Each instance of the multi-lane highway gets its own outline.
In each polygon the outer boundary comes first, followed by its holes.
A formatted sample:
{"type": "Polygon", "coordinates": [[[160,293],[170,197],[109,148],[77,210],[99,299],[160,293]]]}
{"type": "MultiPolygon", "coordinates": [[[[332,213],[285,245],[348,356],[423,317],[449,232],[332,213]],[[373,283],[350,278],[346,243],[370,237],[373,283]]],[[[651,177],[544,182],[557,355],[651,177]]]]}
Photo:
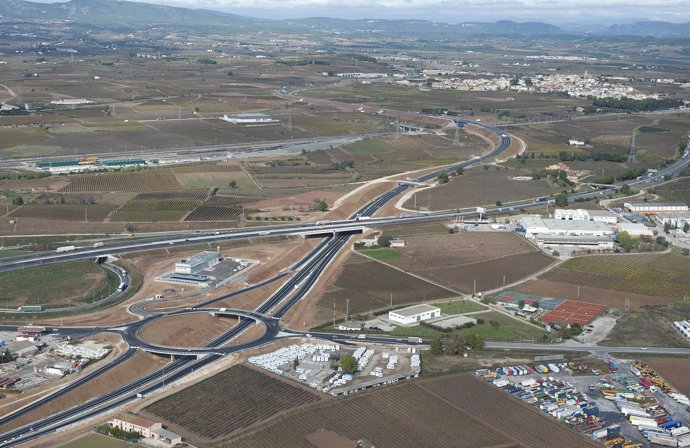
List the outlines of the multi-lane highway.
{"type": "MultiPolygon", "coordinates": [[[[328,223],[262,227],[249,230],[197,233],[186,236],[161,236],[121,242],[98,248],[91,247],[60,254],[39,254],[33,257],[16,257],[0,262],[0,270],[29,265],[99,256],[110,253],[117,253],[186,244],[212,243],[217,240],[291,234],[322,229],[325,237],[321,243],[299,262],[292,266],[292,271],[269,279],[240,291],[209,300],[192,308],[168,315],[207,312],[244,316],[242,320],[230,330],[199,349],[188,347],[160,347],[142,341],[138,336],[140,327],[165,316],[146,314],[142,305],[131,310],[142,314],[142,319],[134,324],[105,330],[119,333],[132,347],[179,356],[165,367],[89,401],[41,420],[0,435],[0,447],[31,441],[67,425],[89,418],[137,399],[138,394],[150,393],[215,361],[223,355],[266,344],[280,336],[297,336],[305,334],[280,328],[279,321],[297,302],[306,296],[338,253],[348,242],[353,226],[374,226],[416,222],[435,219],[447,219],[453,216],[474,216],[476,211],[433,214],[429,216],[382,218],[372,218],[390,200],[409,189],[410,185],[400,184],[366,204],[346,220],[328,223]],[[270,297],[253,312],[244,312],[202,308],[213,303],[282,279],[287,279],[270,297]],[[226,344],[256,322],[261,323],[267,330],[255,341],[230,346],[226,344]]],[[[444,168],[445,172],[480,164],[494,158],[507,150],[511,143],[510,136],[490,126],[473,122],[463,122],[467,125],[476,125],[496,133],[500,139],[500,144],[488,154],[444,168]]],[[[52,395],[3,418],[0,423],[11,421],[54,399],[52,395]]],[[[690,160],[686,156],[651,178],[642,179],[637,182],[657,179],[666,174],[672,174],[682,169],[690,160]]],[[[59,393],[64,394],[108,370],[105,365],[84,379],[65,386],[59,393]]],[[[351,336],[318,333],[313,335],[333,340],[351,339],[351,336]]],[[[516,207],[544,206],[544,202],[535,199],[516,204],[516,207]]],[[[394,343],[400,342],[397,338],[370,337],[371,342],[394,343]]],[[[439,171],[419,177],[414,181],[425,182],[435,178],[439,171]]],[[[599,195],[599,191],[574,194],[573,198],[599,195]]],[[[114,362],[119,363],[127,359],[129,351],[114,362]]],[[[487,212],[501,212],[500,208],[491,207],[487,212]]]]}

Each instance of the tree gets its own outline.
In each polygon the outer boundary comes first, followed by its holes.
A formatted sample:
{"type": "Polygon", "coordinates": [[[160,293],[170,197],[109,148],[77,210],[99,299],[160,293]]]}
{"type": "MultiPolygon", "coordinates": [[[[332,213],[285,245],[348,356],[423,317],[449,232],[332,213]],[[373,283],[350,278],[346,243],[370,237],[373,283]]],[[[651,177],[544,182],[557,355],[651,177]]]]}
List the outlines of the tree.
{"type": "Polygon", "coordinates": [[[233,179],[234,180],[230,180],[228,184],[229,187],[235,189],[233,188],[237,188],[237,182],[233,179]]]}
{"type": "Polygon", "coordinates": [[[442,172],[438,174],[438,183],[440,184],[444,184],[448,182],[449,182],[449,177],[447,173],[446,172],[442,172]]]}
{"type": "Polygon", "coordinates": [[[627,184],[625,184],[621,187],[620,192],[621,194],[628,195],[631,193],[631,187],[627,184]]]}
{"type": "Polygon", "coordinates": [[[496,201],[496,206],[500,207],[502,206],[502,202],[500,201],[496,201]]]}
{"type": "Polygon", "coordinates": [[[318,210],[323,212],[328,210],[328,205],[325,201],[321,200],[318,205],[318,210]]]}
{"type": "Polygon", "coordinates": [[[568,205],[568,201],[567,192],[564,191],[555,196],[555,204],[560,207],[564,207],[568,205]]]}
{"type": "Polygon", "coordinates": [[[394,239],[389,235],[383,235],[378,238],[378,245],[381,247],[390,247],[392,239],[394,239]]]}
{"type": "Polygon", "coordinates": [[[558,257],[556,258],[560,257],[560,252],[558,251],[553,251],[552,254],[553,257],[558,257]]]}
{"type": "Polygon", "coordinates": [[[464,174],[464,170],[463,167],[460,167],[456,169],[455,173],[459,176],[459,175],[463,175],[464,174]]]}
{"type": "Polygon", "coordinates": [[[436,336],[432,339],[431,344],[431,354],[437,356],[442,354],[443,352],[443,348],[441,338],[438,336],[436,336]]]}
{"type": "Polygon", "coordinates": [[[521,309],[523,309],[524,308],[526,304],[524,300],[521,299],[518,303],[518,307],[521,309]]]}
{"type": "Polygon", "coordinates": [[[343,355],[340,359],[339,366],[343,373],[352,373],[356,371],[357,367],[357,359],[352,356],[348,355],[343,355]]]}
{"type": "Polygon", "coordinates": [[[476,334],[471,334],[466,337],[465,344],[468,347],[475,350],[480,350],[484,348],[485,342],[484,337],[480,335],[476,334]]]}
{"type": "Polygon", "coordinates": [[[690,230],[690,223],[686,222],[683,227],[683,232],[688,233],[690,230]]]}
{"type": "Polygon", "coordinates": [[[535,301],[532,305],[533,307],[538,309],[540,305],[539,301],[535,301]]]}
{"type": "Polygon", "coordinates": [[[300,364],[299,359],[300,358],[296,357],[295,358],[293,361],[293,370],[296,370],[300,364]]]}
{"type": "Polygon", "coordinates": [[[631,237],[628,232],[622,231],[617,233],[617,237],[616,238],[621,248],[628,252],[633,249],[637,247],[638,244],[636,240],[631,237]]]}
{"type": "Polygon", "coordinates": [[[454,234],[455,233],[455,229],[452,227],[451,226],[448,230],[449,235],[450,234],[454,234]]]}
{"type": "Polygon", "coordinates": [[[12,198],[12,205],[23,205],[24,203],[23,197],[21,196],[16,196],[12,198]]]}

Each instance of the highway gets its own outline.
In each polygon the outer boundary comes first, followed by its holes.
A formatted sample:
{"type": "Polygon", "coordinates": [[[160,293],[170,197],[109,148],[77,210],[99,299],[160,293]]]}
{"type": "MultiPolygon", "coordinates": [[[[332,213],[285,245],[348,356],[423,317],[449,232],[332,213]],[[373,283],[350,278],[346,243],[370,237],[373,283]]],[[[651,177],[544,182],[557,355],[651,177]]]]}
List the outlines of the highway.
{"type": "MultiPolygon", "coordinates": [[[[230,330],[201,348],[159,347],[138,339],[138,330],[144,325],[165,315],[149,315],[134,324],[105,330],[119,333],[134,348],[179,356],[167,366],[80,405],[54,414],[49,417],[0,435],[0,447],[10,446],[39,438],[69,424],[84,420],[137,399],[137,394],[147,394],[157,390],[165,385],[215,361],[224,355],[263,345],[275,340],[281,331],[288,337],[299,337],[307,334],[281,328],[278,322],[297,302],[306,296],[341,249],[347,244],[352,232],[338,232],[356,225],[369,226],[396,224],[461,216],[476,216],[476,211],[412,217],[371,218],[389,201],[412,186],[403,184],[395,187],[366,204],[346,220],[329,223],[263,227],[254,229],[200,234],[187,238],[153,237],[147,241],[115,243],[109,247],[87,248],[63,254],[40,254],[32,259],[17,256],[0,264],[0,270],[43,258],[67,260],[128,251],[140,250],[144,247],[163,247],[239,238],[298,233],[306,228],[313,230],[315,225],[327,235],[321,243],[299,262],[292,266],[292,272],[268,279],[261,286],[289,277],[270,297],[253,312],[225,310],[224,314],[247,316],[230,330]],[[254,321],[261,322],[267,329],[263,336],[254,341],[233,346],[224,345],[248,328],[254,321]]],[[[473,122],[466,122],[492,131],[499,135],[501,142],[494,150],[483,156],[442,169],[446,172],[483,163],[499,155],[511,145],[511,138],[497,129],[473,122]]],[[[167,314],[169,315],[205,312],[221,312],[221,309],[206,309],[202,307],[252,288],[258,288],[257,284],[223,297],[213,299],[189,309],[167,314]]],[[[639,180],[653,182],[655,178],[681,170],[690,159],[686,156],[651,178],[639,180]]],[[[341,335],[315,332],[312,336],[333,340],[352,340],[352,335],[341,335]]],[[[370,336],[367,341],[386,343],[400,343],[398,338],[370,336]]],[[[545,202],[534,199],[517,206],[522,207],[543,206],[545,202]]],[[[603,194],[598,191],[575,193],[572,198],[593,196],[603,194]]],[[[415,179],[420,182],[434,179],[439,173],[435,172],[415,179]]],[[[59,392],[63,395],[76,387],[73,381],[59,392]]],[[[519,345],[501,345],[502,349],[518,349],[519,345]]],[[[17,418],[17,412],[2,418],[8,421],[17,418]]],[[[35,404],[39,406],[53,399],[52,395],[35,404]]],[[[486,211],[497,213],[503,210],[497,207],[486,211]]],[[[557,346],[538,346],[540,350],[557,346]]],[[[595,347],[600,350],[612,350],[607,348],[595,347]]],[[[572,348],[558,347],[562,351],[572,348]]],[[[651,348],[647,353],[656,353],[651,348]]],[[[594,347],[583,347],[592,351],[594,347]]],[[[142,306],[136,311],[144,311],[142,306]]]]}

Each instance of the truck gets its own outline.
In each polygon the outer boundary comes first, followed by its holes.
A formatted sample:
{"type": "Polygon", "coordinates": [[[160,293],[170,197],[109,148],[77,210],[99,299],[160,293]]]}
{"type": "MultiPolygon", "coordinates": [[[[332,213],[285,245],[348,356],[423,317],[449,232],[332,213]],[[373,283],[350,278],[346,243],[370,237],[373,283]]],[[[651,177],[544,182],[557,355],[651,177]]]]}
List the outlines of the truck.
{"type": "Polygon", "coordinates": [[[65,246],[57,247],[56,250],[57,253],[61,253],[65,252],[74,251],[76,248],[76,246],[72,245],[68,245],[70,246],[65,246]]]}
{"type": "Polygon", "coordinates": [[[421,344],[423,341],[421,337],[408,337],[408,343],[419,344],[421,344]]]}
{"type": "Polygon", "coordinates": [[[646,389],[650,389],[653,385],[651,381],[647,378],[645,377],[641,377],[639,380],[639,384],[645,388],[646,389]]]}
{"type": "Polygon", "coordinates": [[[96,248],[104,246],[104,243],[102,242],[97,242],[93,244],[93,247],[96,248]]]}
{"type": "Polygon", "coordinates": [[[35,312],[39,312],[43,311],[43,307],[40,305],[25,305],[17,308],[18,313],[19,312],[30,312],[28,313],[35,312]]]}
{"type": "Polygon", "coordinates": [[[128,286],[125,282],[121,282],[117,289],[118,292],[120,292],[124,291],[127,287],[128,286]]]}
{"type": "Polygon", "coordinates": [[[536,200],[536,202],[546,202],[547,198],[545,197],[538,197],[536,200]]]}

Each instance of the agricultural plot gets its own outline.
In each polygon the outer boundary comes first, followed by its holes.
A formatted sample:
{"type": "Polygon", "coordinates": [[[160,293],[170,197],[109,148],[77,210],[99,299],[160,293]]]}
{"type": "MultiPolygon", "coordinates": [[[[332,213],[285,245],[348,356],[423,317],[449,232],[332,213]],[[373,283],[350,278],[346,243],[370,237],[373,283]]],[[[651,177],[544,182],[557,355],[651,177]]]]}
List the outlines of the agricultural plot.
{"type": "Polygon", "coordinates": [[[479,420],[493,424],[500,424],[501,430],[510,435],[515,441],[516,445],[534,448],[552,448],[556,440],[559,448],[567,448],[597,447],[601,446],[585,435],[575,431],[542,414],[537,410],[521,402],[498,389],[468,374],[447,376],[422,383],[421,387],[446,400],[464,412],[470,413],[479,420]]]}
{"type": "Polygon", "coordinates": [[[185,221],[206,221],[210,222],[231,221],[239,220],[244,209],[242,206],[222,206],[202,205],[193,210],[190,214],[185,217],[185,221]]]}
{"type": "Polygon", "coordinates": [[[178,221],[183,218],[186,214],[200,205],[201,201],[178,199],[154,200],[135,198],[113,213],[110,221],[121,222],[147,222],[170,221],[178,221]]]}
{"type": "Polygon", "coordinates": [[[512,447],[517,445],[507,433],[475,418],[470,411],[464,411],[415,384],[404,384],[354,396],[292,412],[286,417],[266,425],[259,430],[222,445],[223,448],[277,448],[281,447],[302,448],[341,446],[355,446],[357,441],[363,439],[378,447],[414,448],[427,446],[455,448],[512,447]],[[317,445],[313,444],[314,440],[321,440],[317,445]]]}
{"type": "MultiPolygon", "coordinates": [[[[442,234],[413,235],[405,237],[406,247],[396,250],[404,256],[387,260],[390,264],[456,290],[469,293],[474,291],[476,281],[476,291],[485,291],[518,281],[525,277],[538,271],[553,263],[553,259],[536,250],[523,239],[511,233],[496,233],[462,232],[450,235],[446,232],[442,234]]],[[[395,229],[387,229],[386,234],[399,236],[395,229]]]]}
{"type": "Polygon", "coordinates": [[[169,200],[185,200],[202,201],[206,199],[208,195],[208,189],[189,189],[191,190],[168,191],[145,193],[140,193],[136,195],[134,199],[140,201],[151,201],[158,200],[156,201],[169,200]]]}
{"type": "Polygon", "coordinates": [[[667,380],[683,394],[690,395],[690,376],[686,374],[690,369],[690,358],[682,358],[678,357],[668,358],[655,357],[653,358],[645,358],[644,361],[660,374],[661,377],[667,380]]]}
{"type": "Polygon", "coordinates": [[[336,311],[340,314],[345,314],[349,298],[349,313],[354,314],[365,314],[375,310],[390,307],[392,301],[395,306],[451,297],[456,296],[453,292],[404,273],[379,262],[369,260],[354,253],[346,262],[333,287],[324,293],[317,303],[318,306],[332,310],[335,302],[336,311]]]}
{"type": "Polygon", "coordinates": [[[293,385],[243,365],[236,365],[212,377],[145,407],[144,411],[166,421],[174,428],[179,428],[206,441],[228,436],[234,432],[251,426],[292,408],[319,401],[319,396],[304,388],[293,385]]]}
{"type": "Polygon", "coordinates": [[[102,173],[86,175],[75,175],[68,178],[70,182],[68,185],[60,189],[61,192],[92,192],[103,191],[112,192],[116,191],[123,192],[161,192],[173,190],[180,190],[182,187],[170,169],[155,169],[151,170],[133,172],[113,173],[102,173]]]}
{"type": "Polygon", "coordinates": [[[652,296],[682,297],[690,293],[690,282],[686,281],[690,273],[690,260],[678,254],[663,254],[592,256],[573,258],[544,274],[542,278],[550,281],[574,284],[652,296]]]}
{"type": "Polygon", "coordinates": [[[28,218],[48,220],[96,222],[101,222],[112,212],[113,206],[96,204],[84,205],[74,205],[70,204],[54,205],[38,205],[30,204],[22,206],[11,212],[9,216],[16,218],[28,218]]]}
{"type": "Polygon", "coordinates": [[[689,347],[688,339],[681,335],[673,326],[674,321],[686,319],[690,312],[690,304],[678,302],[673,304],[648,305],[626,312],[620,317],[612,330],[601,344],[609,346],[642,346],[665,347],[689,347]]]}
{"type": "Polygon", "coordinates": [[[676,181],[659,186],[655,188],[655,193],[661,196],[665,200],[669,202],[679,202],[690,203],[690,178],[686,177],[682,177],[676,181]]]}
{"type": "Polygon", "coordinates": [[[415,194],[404,204],[405,208],[415,210],[421,207],[425,207],[435,211],[470,207],[480,205],[495,205],[498,200],[505,205],[512,201],[533,197],[546,196],[560,192],[563,189],[544,180],[515,180],[511,178],[525,174],[511,170],[491,170],[473,169],[468,171],[464,175],[452,178],[450,182],[415,194]]]}

